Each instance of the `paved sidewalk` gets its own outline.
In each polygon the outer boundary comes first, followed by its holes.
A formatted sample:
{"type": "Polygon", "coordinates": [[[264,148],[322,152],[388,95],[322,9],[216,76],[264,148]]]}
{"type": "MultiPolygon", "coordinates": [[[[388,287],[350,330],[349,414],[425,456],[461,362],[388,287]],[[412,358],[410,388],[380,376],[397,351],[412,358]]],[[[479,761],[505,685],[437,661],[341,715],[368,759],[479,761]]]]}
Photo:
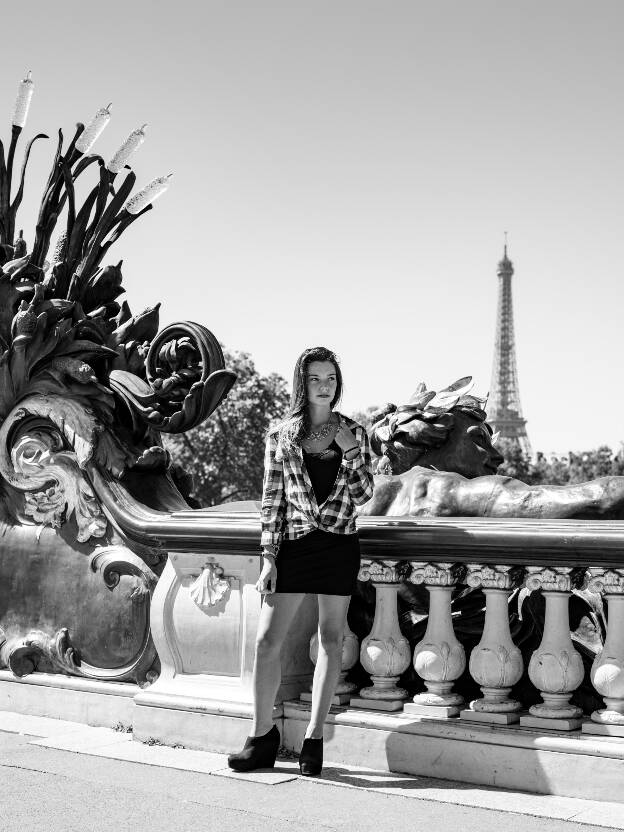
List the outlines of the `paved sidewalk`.
{"type": "Polygon", "coordinates": [[[467,832],[485,832],[513,828],[514,832],[532,832],[539,830],[577,832],[598,827],[624,829],[624,804],[532,795],[446,781],[377,772],[328,764],[321,778],[300,778],[296,760],[281,758],[273,771],[237,774],[227,769],[225,755],[137,743],[129,734],[52,719],[0,712],[0,832],[47,830],[51,832],[121,832],[148,829],[152,832],[204,830],[266,832],[329,830],[368,832],[405,832],[457,824],[467,832]]]}

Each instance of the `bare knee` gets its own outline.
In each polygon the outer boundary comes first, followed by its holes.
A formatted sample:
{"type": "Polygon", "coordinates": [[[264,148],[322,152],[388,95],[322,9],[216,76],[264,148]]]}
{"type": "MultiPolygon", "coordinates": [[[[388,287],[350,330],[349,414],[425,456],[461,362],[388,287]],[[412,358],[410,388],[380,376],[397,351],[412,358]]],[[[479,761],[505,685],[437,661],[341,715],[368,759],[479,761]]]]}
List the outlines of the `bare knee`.
{"type": "Polygon", "coordinates": [[[279,657],[281,650],[282,644],[281,640],[277,638],[270,632],[258,633],[255,646],[256,654],[261,658],[265,658],[269,659],[279,657]]]}

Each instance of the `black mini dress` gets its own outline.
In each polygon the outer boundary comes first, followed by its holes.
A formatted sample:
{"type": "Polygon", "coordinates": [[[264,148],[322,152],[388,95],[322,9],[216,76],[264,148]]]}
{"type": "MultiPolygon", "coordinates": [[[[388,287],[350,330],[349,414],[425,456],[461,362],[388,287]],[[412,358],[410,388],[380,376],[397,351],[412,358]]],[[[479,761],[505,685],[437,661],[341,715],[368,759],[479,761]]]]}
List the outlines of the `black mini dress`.
{"type": "MultiPolygon", "coordinates": [[[[360,564],[360,548],[358,534],[341,534],[316,529],[295,540],[284,539],[280,545],[276,562],[277,569],[276,592],[321,594],[349,596],[355,591],[360,564]]],[[[338,445],[334,442],[323,454],[311,454],[304,451],[303,458],[319,507],[327,500],[333,488],[343,456],[338,445]]]]}

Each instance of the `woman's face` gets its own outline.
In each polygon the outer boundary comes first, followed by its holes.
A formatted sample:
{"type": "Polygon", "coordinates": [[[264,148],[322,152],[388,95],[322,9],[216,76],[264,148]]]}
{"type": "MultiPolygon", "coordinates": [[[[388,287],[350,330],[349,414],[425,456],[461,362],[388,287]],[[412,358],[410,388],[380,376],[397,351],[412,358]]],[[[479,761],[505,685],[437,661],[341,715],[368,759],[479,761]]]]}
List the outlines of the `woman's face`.
{"type": "Polygon", "coordinates": [[[336,369],[333,363],[329,361],[313,361],[308,366],[306,376],[306,390],[308,403],[316,405],[329,406],[336,395],[337,383],[336,369]]]}

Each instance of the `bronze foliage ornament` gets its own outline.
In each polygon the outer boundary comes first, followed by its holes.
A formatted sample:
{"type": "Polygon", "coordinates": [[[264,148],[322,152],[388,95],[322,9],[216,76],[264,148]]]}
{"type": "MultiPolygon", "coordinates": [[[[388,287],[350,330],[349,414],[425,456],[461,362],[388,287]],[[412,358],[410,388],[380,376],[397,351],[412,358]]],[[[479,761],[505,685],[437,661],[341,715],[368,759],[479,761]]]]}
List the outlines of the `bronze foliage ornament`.
{"type": "Polygon", "coordinates": [[[117,480],[156,476],[171,482],[171,457],[162,444],[161,433],[181,433],[200,424],[215,411],[237,378],[226,366],[217,338],[202,324],[181,321],[159,331],[159,304],[134,315],[123,295],[122,261],[103,265],[109,251],[131,224],[151,209],[153,200],[166,189],[168,177],[161,177],[135,193],[136,174],[125,162],[143,141],[144,128],[133,132],[109,162],[90,149],[110,118],[110,105],[98,111],[89,124],[78,123],[68,143],[61,129],[29,247],[28,234],[15,237],[17,214],[24,192],[26,170],[34,143],[48,136],[39,133],[27,144],[18,184],[14,189],[13,163],[34,87],[30,75],[20,83],[7,157],[0,140],[0,472],[3,492],[0,498],[4,541],[0,564],[0,622],[11,619],[0,639],[0,664],[21,675],[39,667],[98,679],[145,681],[156,658],[149,634],[149,600],[162,556],[128,549],[119,530],[112,527],[90,483],[90,465],[117,480]],[[122,634],[112,653],[91,662],[84,651],[71,643],[76,628],[95,656],[103,639],[94,630],[97,615],[104,620],[110,605],[106,594],[117,597],[112,613],[118,617],[122,634]],[[72,551],[88,558],[72,562],[82,577],[65,599],[72,551]],[[130,580],[140,587],[125,600],[119,594],[130,580]],[[92,622],[87,620],[87,594],[98,607],[92,622]],[[34,573],[23,566],[33,546],[40,548],[31,556],[34,573]],[[6,582],[11,575],[18,590],[11,596],[6,582]],[[103,596],[89,575],[96,575],[104,588],[103,596]],[[65,611],[73,626],[57,620],[65,611]],[[22,535],[11,547],[10,535],[22,535]],[[43,606],[37,591],[47,594],[43,606]],[[24,534],[32,537],[29,550],[24,534]]]}

